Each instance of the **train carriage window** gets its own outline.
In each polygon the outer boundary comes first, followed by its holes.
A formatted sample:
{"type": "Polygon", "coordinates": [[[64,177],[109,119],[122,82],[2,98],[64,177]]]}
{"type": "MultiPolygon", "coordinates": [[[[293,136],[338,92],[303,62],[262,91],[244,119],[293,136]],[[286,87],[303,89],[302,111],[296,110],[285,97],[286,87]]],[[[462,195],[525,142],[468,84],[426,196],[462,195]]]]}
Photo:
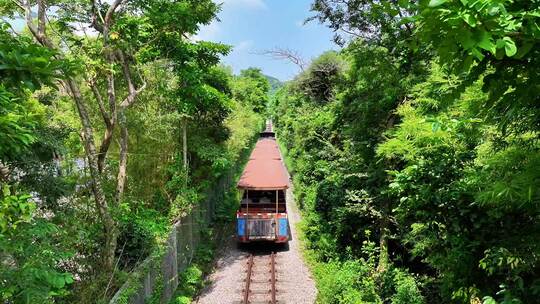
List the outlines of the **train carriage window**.
{"type": "Polygon", "coordinates": [[[248,192],[249,193],[244,192],[242,197],[241,206],[241,210],[244,212],[248,211],[250,213],[268,212],[273,213],[277,212],[281,213],[286,212],[286,194],[284,190],[252,190],[248,192]]]}

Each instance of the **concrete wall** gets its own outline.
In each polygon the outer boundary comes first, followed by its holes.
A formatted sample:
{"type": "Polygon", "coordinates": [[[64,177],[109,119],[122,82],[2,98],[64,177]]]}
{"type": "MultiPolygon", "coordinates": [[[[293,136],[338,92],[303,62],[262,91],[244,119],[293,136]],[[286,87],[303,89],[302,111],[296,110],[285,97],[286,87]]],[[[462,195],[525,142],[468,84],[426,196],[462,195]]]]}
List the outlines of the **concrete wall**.
{"type": "Polygon", "coordinates": [[[213,221],[217,205],[223,202],[227,191],[230,189],[234,172],[231,171],[220,179],[207,195],[206,200],[201,204],[193,208],[191,213],[178,220],[173,226],[165,243],[165,247],[161,254],[150,256],[133,271],[128,280],[117,292],[109,304],[143,304],[153,297],[160,296],[159,303],[168,303],[174,294],[179,282],[179,275],[190,265],[201,238],[201,232],[208,228],[208,224],[213,221]]]}

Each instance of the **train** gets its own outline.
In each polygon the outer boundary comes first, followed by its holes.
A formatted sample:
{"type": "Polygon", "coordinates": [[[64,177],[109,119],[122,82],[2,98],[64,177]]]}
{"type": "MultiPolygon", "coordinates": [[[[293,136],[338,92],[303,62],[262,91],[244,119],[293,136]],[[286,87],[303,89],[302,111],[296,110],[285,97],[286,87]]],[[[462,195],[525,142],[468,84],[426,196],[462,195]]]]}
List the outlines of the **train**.
{"type": "Polygon", "coordinates": [[[290,239],[290,230],[287,209],[287,190],[289,186],[289,180],[274,133],[271,121],[267,121],[265,130],[261,132],[244,170],[237,184],[237,188],[241,191],[241,198],[240,205],[237,211],[237,242],[242,243],[248,243],[258,241],[264,241],[276,243],[287,243],[290,239]]]}

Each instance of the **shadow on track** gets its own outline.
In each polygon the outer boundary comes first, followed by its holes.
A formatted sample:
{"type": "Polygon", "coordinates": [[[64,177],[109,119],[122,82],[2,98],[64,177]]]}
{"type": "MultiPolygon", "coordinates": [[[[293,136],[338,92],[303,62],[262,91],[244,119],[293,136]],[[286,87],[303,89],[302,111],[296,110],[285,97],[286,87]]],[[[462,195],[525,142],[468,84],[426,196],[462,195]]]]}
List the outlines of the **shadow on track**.
{"type": "Polygon", "coordinates": [[[280,252],[285,252],[290,250],[289,243],[279,243],[267,242],[259,241],[261,242],[243,243],[237,243],[237,249],[242,252],[249,253],[255,255],[265,255],[270,254],[273,252],[279,253],[280,252]]]}

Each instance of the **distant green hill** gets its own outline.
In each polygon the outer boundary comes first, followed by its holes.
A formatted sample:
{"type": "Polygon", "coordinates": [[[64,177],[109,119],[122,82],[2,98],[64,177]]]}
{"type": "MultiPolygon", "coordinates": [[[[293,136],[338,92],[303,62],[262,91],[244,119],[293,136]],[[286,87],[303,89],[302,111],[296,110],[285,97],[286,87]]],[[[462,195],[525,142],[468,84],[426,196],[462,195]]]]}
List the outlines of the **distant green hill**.
{"type": "Polygon", "coordinates": [[[272,95],[273,94],[280,88],[285,84],[278,79],[274,77],[267,75],[263,75],[268,79],[270,86],[270,92],[268,92],[272,95]]]}

